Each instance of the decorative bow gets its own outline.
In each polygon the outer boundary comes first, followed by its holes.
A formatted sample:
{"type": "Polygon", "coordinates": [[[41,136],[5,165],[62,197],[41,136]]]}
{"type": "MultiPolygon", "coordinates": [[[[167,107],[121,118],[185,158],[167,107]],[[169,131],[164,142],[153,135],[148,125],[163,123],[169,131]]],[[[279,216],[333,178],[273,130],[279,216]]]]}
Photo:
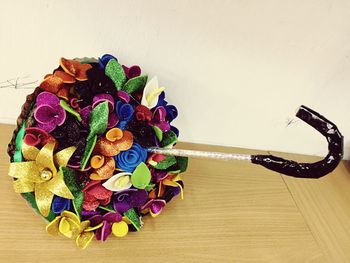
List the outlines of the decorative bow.
{"type": "Polygon", "coordinates": [[[35,192],[35,197],[38,208],[40,212],[44,217],[48,216],[54,195],[69,199],[74,199],[72,194],[64,182],[63,174],[60,168],[58,172],[56,167],[66,166],[70,158],[76,149],[74,146],[64,149],[54,154],[55,143],[51,142],[42,147],[41,150],[33,146],[29,146],[23,143],[22,152],[23,156],[28,162],[21,162],[11,163],[9,169],[9,176],[10,176],[18,179],[13,182],[15,192],[20,193],[35,192]]]}

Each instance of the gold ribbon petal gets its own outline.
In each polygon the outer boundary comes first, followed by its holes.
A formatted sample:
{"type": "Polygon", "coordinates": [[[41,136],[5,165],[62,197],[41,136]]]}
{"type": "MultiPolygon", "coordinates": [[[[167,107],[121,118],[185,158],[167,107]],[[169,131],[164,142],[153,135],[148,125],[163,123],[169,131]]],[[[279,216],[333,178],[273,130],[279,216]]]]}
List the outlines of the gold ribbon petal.
{"type": "Polygon", "coordinates": [[[82,249],[85,249],[89,244],[92,240],[94,236],[94,232],[92,231],[88,231],[90,232],[83,232],[79,235],[77,236],[76,241],[77,246],[82,249]]]}
{"type": "Polygon", "coordinates": [[[103,222],[101,222],[101,223],[93,227],[90,227],[89,225],[89,227],[85,229],[85,232],[93,231],[103,226],[103,222]]]}
{"type": "Polygon", "coordinates": [[[41,169],[49,168],[53,174],[54,175],[56,175],[57,171],[57,170],[54,164],[53,157],[53,153],[55,145],[55,142],[50,142],[52,143],[48,143],[44,146],[42,148],[39,152],[36,158],[36,163],[40,170],[41,169]]]}
{"type": "Polygon", "coordinates": [[[61,172],[58,172],[51,180],[47,182],[47,190],[51,191],[54,194],[61,197],[69,199],[74,199],[74,197],[72,193],[71,193],[69,189],[66,185],[64,181],[63,176],[61,172]]]}
{"type": "Polygon", "coordinates": [[[45,183],[39,183],[35,184],[35,197],[38,208],[41,214],[45,217],[47,217],[49,213],[51,206],[52,201],[54,194],[46,188],[48,183],[44,182],[45,183]]]}
{"type": "Polygon", "coordinates": [[[76,224],[80,224],[80,220],[78,216],[75,213],[65,210],[61,213],[61,216],[68,218],[69,218],[75,222],[76,224]]]}
{"type": "Polygon", "coordinates": [[[59,232],[59,224],[62,217],[60,216],[58,216],[46,226],[46,230],[50,235],[57,236],[59,232]]]}
{"type": "Polygon", "coordinates": [[[40,173],[36,164],[33,160],[28,162],[24,162],[10,163],[8,175],[12,177],[17,178],[23,179],[27,181],[36,182],[41,182],[40,173]]]}
{"type": "Polygon", "coordinates": [[[77,224],[74,220],[70,219],[72,218],[62,217],[59,224],[59,231],[60,233],[68,238],[76,238],[81,232],[80,224],[77,224]]]}
{"type": "Polygon", "coordinates": [[[67,166],[69,160],[75,151],[76,149],[75,145],[70,147],[66,148],[58,152],[54,155],[54,160],[58,167],[63,166],[67,166]]]}
{"type": "Polygon", "coordinates": [[[35,183],[33,182],[27,181],[20,179],[16,179],[18,180],[13,181],[13,186],[16,193],[24,193],[33,192],[35,188],[35,183]]]}
{"type": "Polygon", "coordinates": [[[84,220],[86,221],[81,222],[80,226],[83,231],[84,231],[90,227],[90,221],[88,220],[84,220]]]}
{"type": "Polygon", "coordinates": [[[30,161],[35,161],[36,158],[39,152],[39,149],[33,146],[30,146],[26,144],[23,142],[22,145],[22,153],[25,160],[30,161]]]}

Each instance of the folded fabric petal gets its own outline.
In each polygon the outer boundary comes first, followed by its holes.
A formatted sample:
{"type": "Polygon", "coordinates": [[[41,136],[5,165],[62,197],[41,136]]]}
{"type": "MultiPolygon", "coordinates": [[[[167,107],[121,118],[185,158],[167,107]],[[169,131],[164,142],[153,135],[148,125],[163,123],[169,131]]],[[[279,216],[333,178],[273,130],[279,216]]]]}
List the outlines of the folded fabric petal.
{"type": "Polygon", "coordinates": [[[118,222],[122,221],[122,217],[121,214],[114,212],[109,212],[104,215],[103,216],[103,220],[105,220],[110,223],[118,222]]]}
{"type": "Polygon", "coordinates": [[[132,117],[134,112],[132,105],[121,102],[123,101],[118,101],[116,105],[116,113],[119,119],[118,128],[124,129],[125,126],[129,121],[132,117]]]}
{"type": "Polygon", "coordinates": [[[135,116],[137,120],[142,121],[150,121],[152,118],[152,113],[146,106],[142,105],[138,105],[135,109],[135,116]]]}
{"type": "Polygon", "coordinates": [[[56,196],[55,196],[52,203],[52,210],[55,214],[59,214],[63,212],[65,210],[70,210],[70,206],[71,202],[70,200],[62,197],[56,196]]]}
{"type": "Polygon", "coordinates": [[[38,123],[38,127],[46,131],[46,132],[50,132],[54,130],[58,126],[62,125],[66,118],[66,112],[63,107],[61,107],[59,100],[57,96],[48,92],[43,92],[38,95],[36,103],[36,108],[34,112],[34,117],[38,123]]]}
{"type": "Polygon", "coordinates": [[[50,142],[54,142],[56,141],[55,138],[44,130],[37,127],[28,127],[27,129],[26,127],[25,133],[26,133],[23,140],[25,144],[29,145],[30,146],[36,146],[38,145],[43,146],[48,143],[50,142]]]}
{"type": "Polygon", "coordinates": [[[167,121],[166,119],[167,113],[166,109],[162,106],[159,106],[154,110],[151,122],[149,123],[152,125],[156,126],[162,130],[164,132],[166,132],[170,130],[170,125],[167,121]]]}
{"type": "Polygon", "coordinates": [[[126,172],[133,172],[136,167],[142,162],[145,162],[147,157],[147,153],[146,149],[142,148],[139,144],[135,143],[134,143],[132,147],[129,150],[122,152],[115,156],[116,164],[116,166],[126,172]]]}
{"type": "Polygon", "coordinates": [[[152,108],[154,108],[157,104],[159,95],[164,91],[164,87],[159,87],[158,85],[158,81],[157,77],[153,77],[146,85],[143,91],[143,95],[142,97],[141,104],[151,109],[152,108]]]}
{"type": "Polygon", "coordinates": [[[178,112],[177,108],[173,105],[167,105],[166,108],[167,115],[166,116],[167,121],[170,123],[178,116],[178,112]]]}
{"type": "Polygon", "coordinates": [[[113,176],[104,183],[102,185],[107,189],[114,192],[119,192],[128,189],[132,186],[131,180],[130,179],[131,173],[123,172],[121,173],[119,173],[113,176]]]}
{"type": "Polygon", "coordinates": [[[115,210],[121,214],[122,214],[132,208],[139,208],[143,205],[144,205],[148,198],[148,194],[146,190],[136,189],[129,189],[115,194],[113,198],[113,206],[115,210]]]}
{"type": "Polygon", "coordinates": [[[111,199],[112,193],[113,192],[108,190],[102,186],[100,181],[90,181],[85,187],[82,191],[86,193],[85,194],[83,205],[83,208],[88,211],[96,210],[97,206],[101,204],[101,205],[105,205],[109,203],[111,199]]]}
{"type": "Polygon", "coordinates": [[[100,68],[103,69],[104,69],[107,64],[110,61],[108,60],[114,59],[118,61],[118,59],[112,55],[108,54],[103,55],[101,58],[98,58],[100,68]]]}
{"type": "Polygon", "coordinates": [[[112,224],[106,221],[103,221],[103,223],[102,227],[97,229],[95,233],[96,240],[105,241],[110,234],[112,233],[112,224]]]}
{"type": "Polygon", "coordinates": [[[49,92],[42,92],[37,96],[36,100],[36,104],[39,105],[58,105],[59,103],[59,98],[55,95],[49,92]]]}
{"type": "Polygon", "coordinates": [[[56,114],[56,110],[53,106],[49,105],[40,105],[39,107],[38,105],[34,113],[34,116],[37,122],[44,124],[51,122],[55,122],[56,124],[55,118],[56,114]]]}
{"type": "Polygon", "coordinates": [[[123,67],[126,77],[129,79],[139,76],[140,76],[141,72],[141,68],[139,66],[135,65],[130,67],[130,68],[124,65],[121,66],[123,67]]]}
{"type": "Polygon", "coordinates": [[[119,92],[118,90],[118,94],[119,100],[120,98],[123,102],[128,103],[130,102],[130,96],[127,92],[120,90],[119,92]]]}
{"type": "Polygon", "coordinates": [[[119,121],[119,119],[114,111],[112,112],[110,112],[108,117],[108,121],[107,128],[110,129],[116,126],[117,126],[117,125],[119,121]]]}
{"type": "Polygon", "coordinates": [[[108,101],[109,107],[109,112],[113,111],[114,109],[114,99],[112,95],[104,93],[100,94],[98,94],[94,96],[93,101],[92,108],[94,108],[100,103],[106,101],[108,101]]]}
{"type": "Polygon", "coordinates": [[[145,210],[149,210],[150,213],[152,217],[154,217],[158,216],[161,212],[166,203],[165,200],[161,199],[151,199],[140,209],[145,210]]]}

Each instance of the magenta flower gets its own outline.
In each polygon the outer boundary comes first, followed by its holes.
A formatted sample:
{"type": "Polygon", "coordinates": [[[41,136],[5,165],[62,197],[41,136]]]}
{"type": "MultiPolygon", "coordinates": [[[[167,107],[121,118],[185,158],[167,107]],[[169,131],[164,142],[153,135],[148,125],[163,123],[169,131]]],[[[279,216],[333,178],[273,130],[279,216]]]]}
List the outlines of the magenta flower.
{"type": "Polygon", "coordinates": [[[156,126],[162,130],[164,132],[166,132],[170,130],[170,125],[166,119],[167,112],[165,108],[162,106],[160,106],[156,108],[153,113],[152,119],[150,122],[150,124],[156,126]]]}
{"type": "Polygon", "coordinates": [[[163,208],[166,204],[166,201],[162,199],[152,199],[147,202],[147,203],[142,206],[141,210],[144,211],[149,211],[152,217],[154,217],[158,216],[161,212],[163,208]]]}
{"type": "Polygon", "coordinates": [[[121,214],[113,212],[109,212],[104,215],[96,214],[89,218],[91,226],[93,227],[98,225],[102,223],[102,227],[98,228],[95,232],[95,236],[97,240],[105,241],[112,231],[112,227],[113,223],[122,221],[122,217],[121,214]]]}
{"type": "Polygon", "coordinates": [[[118,124],[119,120],[115,112],[114,111],[115,104],[114,103],[114,98],[110,94],[106,94],[105,93],[101,94],[98,94],[94,96],[93,101],[92,108],[94,108],[99,104],[105,101],[107,101],[109,106],[109,111],[108,124],[107,128],[109,129],[114,127],[118,124]]]}
{"type": "Polygon", "coordinates": [[[34,117],[37,122],[36,127],[37,127],[49,133],[53,131],[57,126],[61,126],[64,122],[66,118],[66,113],[64,109],[60,106],[60,102],[59,98],[55,95],[49,92],[42,92],[37,96],[36,103],[36,108],[34,112],[34,117]]]}

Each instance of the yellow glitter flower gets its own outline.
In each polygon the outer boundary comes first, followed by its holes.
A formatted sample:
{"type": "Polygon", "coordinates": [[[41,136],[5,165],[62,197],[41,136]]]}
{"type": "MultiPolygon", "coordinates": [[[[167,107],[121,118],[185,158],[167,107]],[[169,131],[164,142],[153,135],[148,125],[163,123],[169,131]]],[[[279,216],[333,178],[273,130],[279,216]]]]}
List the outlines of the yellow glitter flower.
{"type": "Polygon", "coordinates": [[[81,222],[77,215],[69,211],[65,210],[51,222],[46,226],[46,230],[50,235],[57,236],[60,232],[64,236],[71,239],[75,239],[77,246],[83,249],[85,249],[94,237],[94,233],[93,231],[101,227],[104,224],[102,223],[94,227],[90,227],[90,221],[88,220],[81,222]]]}
{"type": "Polygon", "coordinates": [[[23,144],[22,153],[24,158],[28,162],[19,162],[11,163],[9,169],[9,176],[18,179],[13,182],[15,192],[20,193],[35,192],[35,197],[38,208],[41,214],[46,217],[49,213],[52,201],[54,195],[69,199],[74,199],[72,194],[64,182],[63,175],[56,167],[66,166],[70,158],[76,149],[77,148],[73,146],[62,150],[53,155],[55,144],[56,143],[52,142],[47,144],[40,150],[36,147],[23,144]]]}

